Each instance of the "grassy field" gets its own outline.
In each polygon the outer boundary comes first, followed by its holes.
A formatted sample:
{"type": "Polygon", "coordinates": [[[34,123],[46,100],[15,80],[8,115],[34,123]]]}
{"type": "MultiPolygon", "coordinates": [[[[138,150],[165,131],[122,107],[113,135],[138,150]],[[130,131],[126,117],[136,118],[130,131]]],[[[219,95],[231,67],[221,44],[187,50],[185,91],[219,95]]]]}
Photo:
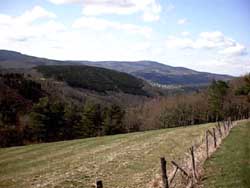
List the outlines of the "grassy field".
{"type": "Polygon", "coordinates": [[[60,187],[78,187],[87,188],[92,186],[96,178],[102,179],[105,187],[114,188],[125,188],[146,187],[147,183],[151,181],[159,171],[160,167],[160,157],[164,156],[169,160],[173,159],[178,161],[179,157],[183,157],[183,155],[194,142],[200,140],[206,129],[213,126],[213,124],[202,125],[159,130],[119,135],[94,138],[33,145],[20,147],[4,148],[0,149],[0,187],[9,188],[51,187],[59,188],[60,187]]]}
{"type": "Polygon", "coordinates": [[[205,163],[205,175],[204,179],[205,179],[203,183],[205,188],[249,188],[250,186],[250,121],[243,123],[239,126],[235,127],[227,138],[223,142],[219,150],[212,155],[212,158],[205,163]]]}

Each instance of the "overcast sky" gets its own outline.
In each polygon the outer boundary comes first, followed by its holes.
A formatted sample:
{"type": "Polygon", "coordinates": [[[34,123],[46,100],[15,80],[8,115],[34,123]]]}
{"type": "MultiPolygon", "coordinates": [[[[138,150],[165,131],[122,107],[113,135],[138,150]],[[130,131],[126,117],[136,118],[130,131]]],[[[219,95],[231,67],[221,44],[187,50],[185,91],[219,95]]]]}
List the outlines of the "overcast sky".
{"type": "Polygon", "coordinates": [[[140,60],[152,60],[174,66],[182,66],[202,71],[240,75],[250,71],[250,0],[244,0],[0,0],[0,49],[14,50],[31,55],[63,60],[127,60],[131,61],[140,60]]]}

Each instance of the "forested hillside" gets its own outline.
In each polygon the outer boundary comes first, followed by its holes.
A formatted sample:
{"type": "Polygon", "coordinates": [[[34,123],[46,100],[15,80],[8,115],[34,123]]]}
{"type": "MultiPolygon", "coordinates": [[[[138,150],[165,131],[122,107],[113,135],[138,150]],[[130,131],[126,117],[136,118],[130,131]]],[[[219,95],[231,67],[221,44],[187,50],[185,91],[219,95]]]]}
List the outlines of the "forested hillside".
{"type": "Polygon", "coordinates": [[[231,79],[234,77],[227,75],[214,74],[205,72],[201,72],[186,68],[182,67],[175,67],[153,61],[149,61],[143,60],[145,61],[137,61],[133,62],[125,61],[101,61],[97,62],[85,61],[80,61],[81,64],[92,66],[103,67],[124,72],[129,73],[135,76],[154,83],[164,85],[175,85],[190,86],[194,87],[195,86],[208,85],[214,80],[222,80],[226,81],[231,79]]]}
{"type": "Polygon", "coordinates": [[[133,127],[139,127],[140,130],[181,126],[203,123],[208,122],[212,122],[225,119],[230,116],[234,120],[242,118],[246,118],[250,116],[250,73],[244,77],[237,78],[229,82],[219,81],[214,81],[206,90],[189,94],[183,94],[172,96],[155,98],[138,106],[128,109],[126,115],[126,119],[127,121],[126,126],[133,127]]]}
{"type": "Polygon", "coordinates": [[[98,92],[114,91],[119,92],[142,95],[147,95],[147,92],[142,89],[144,85],[143,81],[125,73],[123,73],[107,69],[87,66],[39,66],[35,68],[40,72],[46,77],[50,77],[54,78],[59,81],[64,81],[73,87],[77,87],[87,89],[94,90],[98,92]]]}
{"type": "MultiPolygon", "coordinates": [[[[153,61],[115,61],[62,61],[43,58],[36,57],[23,54],[13,51],[4,50],[0,50],[0,67],[4,68],[21,69],[28,69],[33,68],[37,66],[50,65],[86,65],[94,67],[100,67],[104,68],[118,71],[130,74],[142,79],[158,84],[166,85],[183,86],[195,87],[203,85],[208,85],[214,80],[222,80],[226,81],[232,79],[233,77],[229,75],[215,74],[205,72],[201,72],[186,68],[182,67],[175,67],[153,61]]],[[[99,68],[95,70],[100,70],[99,68]]]]}
{"type": "MultiPolygon", "coordinates": [[[[90,96],[87,95],[81,96],[88,91],[80,91],[73,88],[69,87],[70,91],[68,96],[64,89],[53,80],[34,78],[28,74],[6,73],[0,75],[0,132],[1,134],[0,145],[6,147],[6,146],[21,145],[32,143],[56,141],[107,135],[172,127],[183,126],[208,122],[213,122],[231,117],[232,120],[249,117],[250,107],[250,75],[233,80],[229,82],[219,81],[214,81],[208,89],[198,92],[190,94],[184,94],[165,97],[146,97],[146,100],[140,100],[145,96],[131,95],[120,95],[120,98],[124,97],[125,101],[118,104],[112,95],[104,96],[105,100],[90,100],[90,96]],[[105,97],[109,97],[109,102],[104,102],[107,98],[105,97]],[[79,96],[73,95],[79,92],[79,96]]],[[[79,87],[82,83],[79,78],[84,78],[93,70],[83,67],[59,67],[55,66],[52,72],[45,67],[41,67],[47,73],[58,80],[65,81],[70,85],[79,87]],[[70,75],[71,69],[77,73],[70,75]],[[81,73],[86,73],[83,77],[81,73]]],[[[106,80],[103,87],[98,84],[89,87],[106,88],[126,92],[129,87],[133,88],[131,92],[140,91],[144,91],[139,87],[142,82],[138,82],[125,75],[117,73],[114,77],[122,80],[112,88],[113,77],[108,77],[105,72],[106,70],[101,69],[104,73],[110,80],[106,80]]],[[[94,78],[90,77],[90,83],[94,83],[95,79],[99,80],[101,75],[97,74],[94,78]]],[[[86,80],[82,84],[88,84],[86,80]]]]}

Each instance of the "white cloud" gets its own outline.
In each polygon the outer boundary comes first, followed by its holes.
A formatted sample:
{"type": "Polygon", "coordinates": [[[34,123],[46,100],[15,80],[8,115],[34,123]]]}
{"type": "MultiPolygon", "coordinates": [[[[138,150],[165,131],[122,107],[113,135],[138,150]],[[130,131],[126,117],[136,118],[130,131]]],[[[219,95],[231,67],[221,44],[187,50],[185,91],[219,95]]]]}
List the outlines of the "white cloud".
{"type": "Polygon", "coordinates": [[[66,29],[64,25],[53,20],[56,16],[54,13],[50,12],[39,6],[35,6],[34,8],[25,12],[19,16],[12,16],[0,14],[0,44],[1,48],[13,48],[18,50],[18,45],[24,45],[24,43],[29,41],[38,39],[45,41],[46,37],[53,36],[62,31],[66,29]],[[36,22],[42,19],[45,20],[42,22],[36,22]]]}
{"type": "Polygon", "coordinates": [[[26,11],[25,13],[18,17],[16,19],[17,22],[26,23],[31,23],[36,20],[44,18],[56,18],[56,15],[54,13],[50,12],[39,6],[35,6],[32,10],[26,11]]]}
{"type": "Polygon", "coordinates": [[[12,17],[7,15],[1,14],[0,15],[0,25],[3,26],[9,25],[12,21],[13,23],[12,17]]]}
{"type": "Polygon", "coordinates": [[[86,16],[97,16],[105,14],[129,15],[131,14],[138,13],[138,12],[142,13],[142,19],[145,21],[155,21],[160,19],[161,7],[161,5],[156,0],[107,0],[48,0],[51,2],[55,4],[63,4],[76,3],[80,4],[83,8],[82,13],[86,16]]]}
{"type": "Polygon", "coordinates": [[[77,29],[86,28],[97,30],[101,30],[112,29],[124,31],[135,34],[138,34],[148,38],[150,37],[152,30],[150,27],[134,25],[135,24],[126,24],[118,22],[110,21],[104,19],[92,17],[82,17],[78,19],[73,23],[72,27],[77,29]]]}
{"type": "Polygon", "coordinates": [[[171,36],[167,38],[166,44],[168,48],[179,48],[184,49],[182,48],[199,49],[213,49],[217,51],[220,54],[231,56],[236,56],[245,55],[246,53],[246,47],[243,45],[226,36],[221,32],[217,31],[213,32],[203,32],[194,40],[190,38],[184,37],[179,37],[171,36]]]}
{"type": "Polygon", "coordinates": [[[219,41],[223,40],[224,36],[222,32],[218,31],[213,31],[215,32],[204,32],[200,33],[200,37],[205,39],[215,41],[219,41]]]}
{"type": "Polygon", "coordinates": [[[141,51],[149,49],[151,46],[150,42],[143,42],[139,43],[135,43],[137,44],[133,45],[133,49],[136,51],[141,51]]]}
{"type": "Polygon", "coordinates": [[[58,4],[66,4],[75,3],[79,3],[83,1],[81,0],[47,0],[51,2],[51,3],[58,4]]]}
{"type": "Polygon", "coordinates": [[[190,35],[190,32],[183,31],[185,32],[181,32],[181,35],[185,37],[190,35]]]}
{"type": "Polygon", "coordinates": [[[63,25],[51,19],[56,18],[56,16],[54,13],[50,12],[39,6],[35,6],[34,8],[25,12],[21,15],[15,17],[1,14],[0,17],[0,44],[4,43],[23,42],[32,39],[36,37],[43,37],[50,34],[55,33],[59,31],[64,29],[63,25]],[[39,19],[44,19],[47,21],[37,23],[36,21],[41,20],[39,19]]]}
{"type": "Polygon", "coordinates": [[[1,26],[15,25],[28,25],[36,21],[41,19],[56,18],[56,16],[54,13],[50,12],[39,6],[36,6],[32,8],[32,9],[25,12],[21,15],[16,17],[12,17],[8,15],[2,14],[0,14],[0,22],[1,26]]]}
{"type": "Polygon", "coordinates": [[[169,12],[175,9],[175,6],[172,4],[170,4],[164,7],[164,12],[169,12]]]}
{"type": "Polygon", "coordinates": [[[246,47],[238,43],[237,43],[233,46],[231,46],[220,51],[218,52],[225,55],[234,56],[238,56],[245,55],[247,52],[246,47]]]}
{"type": "Polygon", "coordinates": [[[188,20],[185,18],[181,18],[183,19],[180,19],[176,22],[180,25],[183,25],[188,23],[188,20]]]}
{"type": "Polygon", "coordinates": [[[154,1],[153,1],[151,6],[147,6],[144,11],[143,16],[142,16],[144,21],[150,22],[152,21],[156,21],[160,19],[160,14],[162,9],[160,5],[161,4],[158,4],[154,1]]]}
{"type": "Polygon", "coordinates": [[[0,49],[9,49],[36,56],[62,60],[68,59],[77,60],[75,59],[100,60],[139,60],[145,57],[145,53],[151,46],[149,38],[151,35],[152,29],[149,27],[110,21],[104,19],[92,17],[82,17],[77,20],[69,27],[54,19],[56,15],[42,8],[34,8],[25,12],[19,16],[12,16],[0,14],[0,49]],[[31,19],[27,16],[28,15],[33,18],[31,19]]]}
{"type": "Polygon", "coordinates": [[[168,48],[183,48],[181,49],[188,48],[194,48],[194,44],[193,40],[192,40],[188,38],[180,38],[173,36],[169,36],[167,39],[166,44],[168,48]]]}
{"type": "Polygon", "coordinates": [[[250,68],[250,62],[243,59],[235,58],[210,58],[212,59],[197,60],[200,61],[196,63],[192,63],[192,68],[194,68],[198,70],[208,72],[208,69],[210,73],[211,72],[219,74],[225,74],[234,75],[236,76],[243,75],[249,72],[250,68]]]}

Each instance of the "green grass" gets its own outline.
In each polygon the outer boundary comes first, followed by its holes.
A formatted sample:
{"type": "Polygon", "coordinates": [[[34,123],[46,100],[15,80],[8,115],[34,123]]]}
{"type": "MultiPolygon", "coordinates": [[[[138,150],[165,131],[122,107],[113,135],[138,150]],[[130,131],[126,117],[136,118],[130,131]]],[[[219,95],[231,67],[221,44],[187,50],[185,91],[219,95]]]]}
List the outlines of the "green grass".
{"type": "Polygon", "coordinates": [[[219,150],[212,155],[212,158],[205,163],[205,175],[204,179],[205,179],[203,183],[206,188],[250,188],[250,122],[244,122],[239,126],[235,127],[227,138],[223,142],[219,150]]]}
{"type": "Polygon", "coordinates": [[[160,167],[160,157],[165,156],[168,160],[174,160],[178,161],[192,144],[196,141],[200,140],[206,129],[213,126],[213,124],[206,124],[202,125],[160,130],[118,135],[60,142],[32,145],[20,147],[4,148],[0,149],[0,187],[11,188],[50,187],[64,188],[72,187],[87,188],[92,186],[96,178],[102,179],[105,187],[116,188],[116,187],[123,188],[127,187],[131,188],[140,187],[144,187],[154,178],[156,173],[159,173],[160,167]]]}

